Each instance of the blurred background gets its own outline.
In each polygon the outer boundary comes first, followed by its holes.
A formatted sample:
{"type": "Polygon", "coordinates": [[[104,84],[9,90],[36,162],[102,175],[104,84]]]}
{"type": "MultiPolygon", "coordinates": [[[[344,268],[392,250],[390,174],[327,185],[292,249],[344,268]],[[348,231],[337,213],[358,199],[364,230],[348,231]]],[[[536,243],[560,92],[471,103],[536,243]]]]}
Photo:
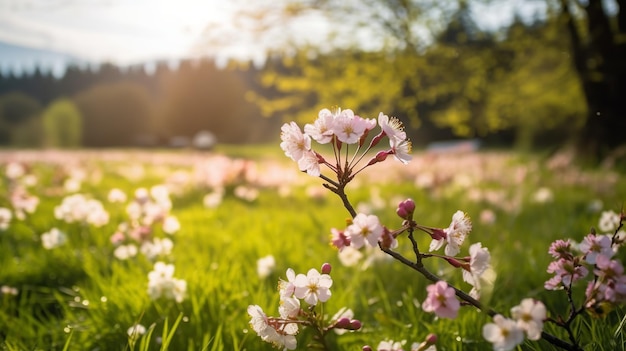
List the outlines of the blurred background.
{"type": "Polygon", "coordinates": [[[175,0],[0,0],[0,146],[4,148],[149,147],[210,148],[217,143],[237,144],[266,143],[278,140],[281,124],[286,121],[313,122],[320,108],[347,107],[364,117],[375,118],[380,111],[402,119],[415,147],[430,147],[463,140],[483,147],[550,150],[571,144],[580,153],[597,159],[624,152],[626,124],[626,0],[272,0],[243,1],[175,0]]]}

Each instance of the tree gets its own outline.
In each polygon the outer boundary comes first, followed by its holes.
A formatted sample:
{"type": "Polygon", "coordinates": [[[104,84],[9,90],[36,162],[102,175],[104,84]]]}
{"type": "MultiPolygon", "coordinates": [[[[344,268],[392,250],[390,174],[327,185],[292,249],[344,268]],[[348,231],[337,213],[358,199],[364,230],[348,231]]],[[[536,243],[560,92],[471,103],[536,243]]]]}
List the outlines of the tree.
{"type": "MultiPolygon", "coordinates": [[[[582,72],[568,61],[564,45],[568,40],[554,14],[559,5],[568,10],[575,0],[546,0],[549,5],[540,20],[530,24],[516,21],[510,31],[502,33],[499,42],[491,34],[481,32],[473,22],[470,7],[480,1],[461,0],[450,2],[419,0],[397,0],[391,1],[369,0],[354,2],[319,0],[294,2],[282,1],[283,6],[262,6],[255,12],[248,7],[243,14],[260,22],[252,29],[262,32],[269,29],[274,34],[278,17],[288,26],[298,18],[314,12],[326,15],[338,30],[322,46],[301,48],[302,52],[295,54],[296,62],[306,66],[304,58],[314,56],[313,68],[292,69],[288,62],[278,69],[271,67],[271,74],[261,79],[275,90],[270,99],[256,98],[266,114],[273,113],[298,110],[311,114],[310,104],[328,106],[329,101],[320,101],[315,98],[335,97],[334,103],[340,103],[358,110],[368,110],[369,97],[385,96],[398,91],[394,99],[392,113],[411,118],[413,126],[432,123],[436,126],[450,128],[459,136],[480,136],[515,128],[519,145],[531,145],[535,134],[543,129],[553,129],[566,125],[569,133],[580,133],[587,146],[593,142],[611,149],[621,142],[616,130],[623,130],[624,119],[618,118],[624,99],[617,98],[623,91],[623,67],[626,60],[621,56],[600,55],[597,48],[604,48],[604,52],[617,53],[618,41],[615,29],[624,27],[621,12],[616,17],[617,24],[612,26],[598,0],[575,6],[584,9],[593,20],[587,21],[583,12],[571,10],[569,18],[577,35],[586,22],[589,28],[599,28],[595,33],[606,33],[612,28],[611,44],[605,43],[606,36],[587,34],[572,43],[585,44],[582,54],[570,53],[570,57],[584,56],[577,64],[585,63],[587,80],[577,84],[575,72],[582,72]],[[362,90],[352,89],[351,94],[362,93],[362,98],[349,98],[341,84],[333,82],[350,79],[360,86],[364,81],[385,80],[384,76],[393,75],[394,89],[387,85],[366,84],[362,90]],[[358,60],[359,55],[373,57],[372,50],[378,52],[385,60],[375,62],[382,65],[379,70],[365,68],[371,63],[358,60]],[[354,41],[345,45],[345,38],[358,38],[363,31],[370,34],[369,49],[365,49],[354,41]],[[328,68],[331,72],[321,85],[309,82],[324,75],[317,71],[328,68]],[[577,121],[590,110],[584,128],[577,121]],[[376,74],[376,79],[363,77],[369,72],[376,74]],[[595,109],[595,105],[602,105],[606,112],[595,109]],[[304,92],[304,84],[315,92],[304,92]],[[344,62],[331,64],[333,57],[344,62]],[[358,78],[351,74],[350,70],[359,72],[358,78]],[[606,133],[613,133],[605,142],[606,133]]],[[[289,51],[287,45],[282,54],[289,51]]]]}
{"type": "Polygon", "coordinates": [[[26,124],[32,119],[36,118],[39,114],[41,110],[41,106],[39,102],[30,96],[20,92],[11,92],[0,97],[0,144],[5,145],[11,144],[13,141],[12,133],[21,125],[26,124]]]}
{"type": "Polygon", "coordinates": [[[115,83],[104,83],[93,87],[75,96],[74,100],[83,118],[83,146],[105,147],[114,146],[133,146],[137,137],[153,132],[152,118],[153,112],[153,100],[143,87],[135,83],[122,81],[115,83]]]}
{"type": "Polygon", "coordinates": [[[626,125],[626,57],[626,0],[616,0],[613,14],[610,7],[606,7],[602,0],[590,0],[583,2],[576,0],[559,0],[555,3],[551,1],[551,5],[558,9],[558,13],[569,33],[571,58],[580,80],[587,107],[586,123],[578,140],[578,149],[590,157],[601,158],[606,156],[612,149],[625,142],[624,133],[626,125]]]}
{"type": "Polygon", "coordinates": [[[58,99],[49,105],[43,114],[42,119],[44,134],[44,145],[50,147],[77,147],[81,145],[82,139],[82,118],[80,112],[74,103],[68,99],[58,99]]]}

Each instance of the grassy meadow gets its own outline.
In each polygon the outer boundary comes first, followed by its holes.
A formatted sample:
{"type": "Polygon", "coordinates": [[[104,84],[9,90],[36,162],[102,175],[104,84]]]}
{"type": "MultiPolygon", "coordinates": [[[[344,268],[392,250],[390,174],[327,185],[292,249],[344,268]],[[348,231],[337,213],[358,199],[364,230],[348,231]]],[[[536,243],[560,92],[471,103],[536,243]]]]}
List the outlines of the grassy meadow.
{"type": "MultiPolygon", "coordinates": [[[[270,315],[277,315],[278,298],[277,283],[291,267],[299,274],[331,262],[332,296],[323,309],[329,316],[347,306],[364,325],[360,331],[328,336],[333,350],[359,350],[366,344],[375,348],[381,340],[420,342],[430,333],[438,334],[437,350],[490,350],[492,345],[483,339],[481,329],[491,318],[472,307],[462,307],[457,320],[439,319],[420,310],[428,280],[378,252],[361,251],[363,257],[342,257],[329,244],[330,228],[345,228],[349,214],[342,206],[341,200],[322,186],[323,180],[298,172],[297,166],[283,155],[278,145],[257,147],[223,147],[211,152],[110,150],[54,151],[1,151],[0,156],[0,205],[13,213],[0,238],[0,350],[272,350],[272,346],[262,341],[249,326],[248,305],[257,304],[270,315]],[[149,275],[158,261],[174,265],[173,277],[187,283],[178,300],[162,296],[153,300],[149,291],[149,275]],[[136,197],[163,205],[140,214],[131,205],[136,197]],[[152,210],[161,210],[147,223],[150,233],[133,231],[133,222],[141,221],[152,210]],[[258,260],[271,254],[276,262],[265,275],[257,271],[258,260]],[[137,324],[146,327],[146,333],[135,339],[129,338],[128,329],[137,324]],[[64,234],[65,241],[44,238],[54,227],[64,234]],[[138,236],[152,240],[153,246],[144,249],[132,240],[138,236]],[[61,206],[67,198],[75,194],[72,210],[61,206]],[[170,218],[173,228],[164,228],[164,218],[170,218]]],[[[563,291],[546,291],[542,286],[548,278],[549,244],[560,237],[580,241],[597,224],[603,210],[619,212],[626,199],[626,178],[619,170],[578,168],[569,155],[519,154],[501,151],[455,154],[439,154],[417,151],[412,162],[405,166],[390,158],[362,172],[346,189],[357,211],[375,214],[391,229],[402,225],[395,213],[398,202],[409,197],[416,201],[415,220],[422,225],[445,228],[456,210],[466,211],[472,219],[473,229],[460,254],[466,255],[469,243],[480,242],[491,251],[494,285],[483,292],[483,302],[506,315],[526,296],[544,301],[552,318],[566,312],[567,304],[563,291]]],[[[623,350],[626,340],[622,322],[626,309],[616,308],[605,319],[578,318],[574,328],[586,350],[623,350]]],[[[472,288],[451,267],[433,259],[425,262],[431,269],[466,292],[472,288]]],[[[544,341],[526,341],[519,350],[551,350],[556,348],[544,341]]],[[[397,250],[411,258],[411,246],[404,236],[397,250]]],[[[305,330],[297,336],[299,349],[305,350],[310,336],[305,330]]],[[[566,340],[565,332],[546,322],[546,330],[566,340]]],[[[431,237],[417,235],[421,250],[426,252],[431,237]]]]}

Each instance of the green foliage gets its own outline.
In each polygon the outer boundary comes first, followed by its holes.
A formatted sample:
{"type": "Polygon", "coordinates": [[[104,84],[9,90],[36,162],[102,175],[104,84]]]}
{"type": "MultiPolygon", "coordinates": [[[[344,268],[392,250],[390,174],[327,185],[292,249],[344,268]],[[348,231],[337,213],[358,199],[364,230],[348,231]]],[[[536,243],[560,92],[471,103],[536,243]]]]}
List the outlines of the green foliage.
{"type": "Polygon", "coordinates": [[[154,130],[152,123],[152,115],[153,111],[152,98],[144,87],[136,83],[126,82],[120,82],[97,85],[75,96],[74,101],[83,118],[82,138],[84,146],[112,146],[133,145],[136,139],[147,132],[154,130]]]}
{"type": "MultiPolygon", "coordinates": [[[[523,149],[530,149],[538,137],[550,133],[550,140],[555,144],[566,141],[581,130],[587,108],[580,82],[569,55],[569,42],[562,23],[549,15],[545,21],[528,24],[516,22],[499,33],[481,32],[472,20],[466,2],[459,0],[459,7],[441,24],[429,24],[435,38],[429,46],[418,46],[419,41],[410,28],[428,15],[429,6],[442,11],[450,11],[446,6],[426,3],[369,1],[362,9],[365,18],[373,17],[371,23],[362,25],[375,28],[381,26],[383,32],[378,34],[399,43],[377,52],[364,51],[355,45],[344,49],[302,47],[292,56],[271,62],[261,74],[260,84],[271,89],[272,94],[251,96],[265,116],[280,116],[289,120],[309,121],[321,108],[336,105],[348,106],[368,117],[376,117],[381,110],[402,119],[410,130],[421,127],[416,143],[427,141],[453,135],[460,137],[485,137],[507,131],[515,135],[515,144],[523,149]],[[394,22],[386,19],[384,10],[394,17],[394,22]]],[[[324,4],[336,10],[335,2],[324,4]]],[[[327,15],[341,17],[341,12],[327,15]]]]}
{"type": "Polygon", "coordinates": [[[45,134],[45,145],[51,147],[58,147],[63,148],[80,146],[82,141],[82,120],[80,112],[72,101],[68,99],[61,99],[52,103],[44,112],[42,117],[45,134]]]}
{"type": "Polygon", "coordinates": [[[37,122],[30,121],[37,117],[41,109],[40,103],[35,99],[21,92],[14,92],[0,96],[0,145],[4,145],[11,144],[15,142],[19,144],[31,144],[33,139],[32,135],[37,133],[37,122]],[[17,140],[13,140],[16,138],[13,134],[20,126],[22,129],[17,131],[18,135],[17,140]]]}

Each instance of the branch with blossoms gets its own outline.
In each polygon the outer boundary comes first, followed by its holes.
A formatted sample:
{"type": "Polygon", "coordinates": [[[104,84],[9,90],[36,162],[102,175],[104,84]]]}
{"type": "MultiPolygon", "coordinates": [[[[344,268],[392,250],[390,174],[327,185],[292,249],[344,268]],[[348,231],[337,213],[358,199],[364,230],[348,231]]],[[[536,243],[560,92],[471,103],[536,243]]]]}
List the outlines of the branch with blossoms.
{"type": "MultiPolygon", "coordinates": [[[[356,212],[346,193],[346,186],[363,170],[383,162],[390,156],[405,165],[411,161],[411,144],[400,121],[381,112],[377,119],[366,119],[354,114],[352,110],[334,110],[322,109],[314,123],[304,125],[304,133],[295,122],[285,123],[281,129],[281,147],[287,156],[297,163],[300,170],[323,180],[323,186],[338,196],[352,218],[345,229],[331,229],[333,245],[340,251],[348,247],[359,250],[364,247],[378,248],[397,261],[419,273],[434,284],[427,286],[427,297],[422,304],[422,309],[443,318],[455,318],[461,306],[472,305],[492,317],[494,321],[483,326],[483,337],[493,344],[494,350],[511,350],[526,339],[537,340],[542,339],[564,350],[583,350],[571,327],[572,321],[584,312],[602,306],[623,303],[626,292],[626,280],[621,263],[610,258],[624,240],[615,234],[609,239],[590,234],[579,247],[580,254],[573,253],[573,243],[562,241],[554,244],[550,252],[557,260],[548,268],[548,272],[557,274],[546,285],[547,289],[563,288],[572,307],[568,317],[548,318],[546,308],[542,302],[527,298],[511,309],[511,319],[484,306],[479,302],[482,275],[490,269],[490,252],[479,242],[470,245],[468,256],[458,256],[461,247],[471,232],[472,224],[467,214],[461,211],[454,212],[450,225],[445,228],[426,226],[414,220],[415,203],[410,198],[399,203],[396,213],[402,220],[400,227],[396,229],[383,225],[377,216],[356,212]],[[426,259],[438,259],[461,271],[463,280],[472,286],[471,292],[467,293],[443,280],[424,265],[426,259]],[[594,265],[593,277],[588,286],[584,305],[575,307],[571,288],[573,283],[587,275],[590,270],[584,267],[583,262],[594,265]],[[568,342],[542,330],[546,320],[566,330],[568,342]],[[415,258],[406,257],[396,250],[401,237],[408,239],[415,258]],[[312,148],[313,141],[319,144],[331,144],[333,154],[328,159],[312,148]],[[432,239],[427,253],[420,249],[416,237],[419,233],[427,235],[432,239]],[[368,156],[386,138],[389,147],[368,156]],[[322,167],[333,173],[332,177],[322,173],[322,167]],[[435,253],[443,248],[444,254],[435,253]],[[372,133],[379,126],[380,132],[372,133]]],[[[253,328],[256,321],[263,321],[262,326],[273,326],[272,330],[287,335],[287,325],[293,324],[289,318],[273,319],[262,316],[253,308],[253,328]]],[[[413,344],[420,350],[433,350],[436,336],[428,336],[432,343],[413,344]]],[[[377,350],[401,350],[392,342],[382,342],[377,350]]],[[[620,229],[625,216],[621,213],[615,233],[620,229]]],[[[310,321],[295,324],[320,328],[310,321]]],[[[254,328],[263,339],[274,340],[272,336],[264,335],[254,328]]],[[[372,350],[368,345],[363,350],[372,350]]]]}
{"type": "Polygon", "coordinates": [[[287,281],[280,280],[278,285],[280,298],[279,317],[267,316],[261,307],[257,305],[250,305],[247,310],[250,317],[250,326],[263,340],[285,350],[294,350],[297,346],[296,336],[301,327],[307,327],[314,330],[314,343],[307,346],[311,348],[320,348],[324,350],[330,350],[325,337],[330,331],[357,330],[361,329],[361,322],[355,319],[351,310],[344,308],[328,320],[324,313],[323,304],[331,298],[331,287],[333,282],[330,276],[331,264],[326,263],[321,266],[321,273],[312,267],[306,274],[297,274],[290,268],[286,271],[287,281]]]}

